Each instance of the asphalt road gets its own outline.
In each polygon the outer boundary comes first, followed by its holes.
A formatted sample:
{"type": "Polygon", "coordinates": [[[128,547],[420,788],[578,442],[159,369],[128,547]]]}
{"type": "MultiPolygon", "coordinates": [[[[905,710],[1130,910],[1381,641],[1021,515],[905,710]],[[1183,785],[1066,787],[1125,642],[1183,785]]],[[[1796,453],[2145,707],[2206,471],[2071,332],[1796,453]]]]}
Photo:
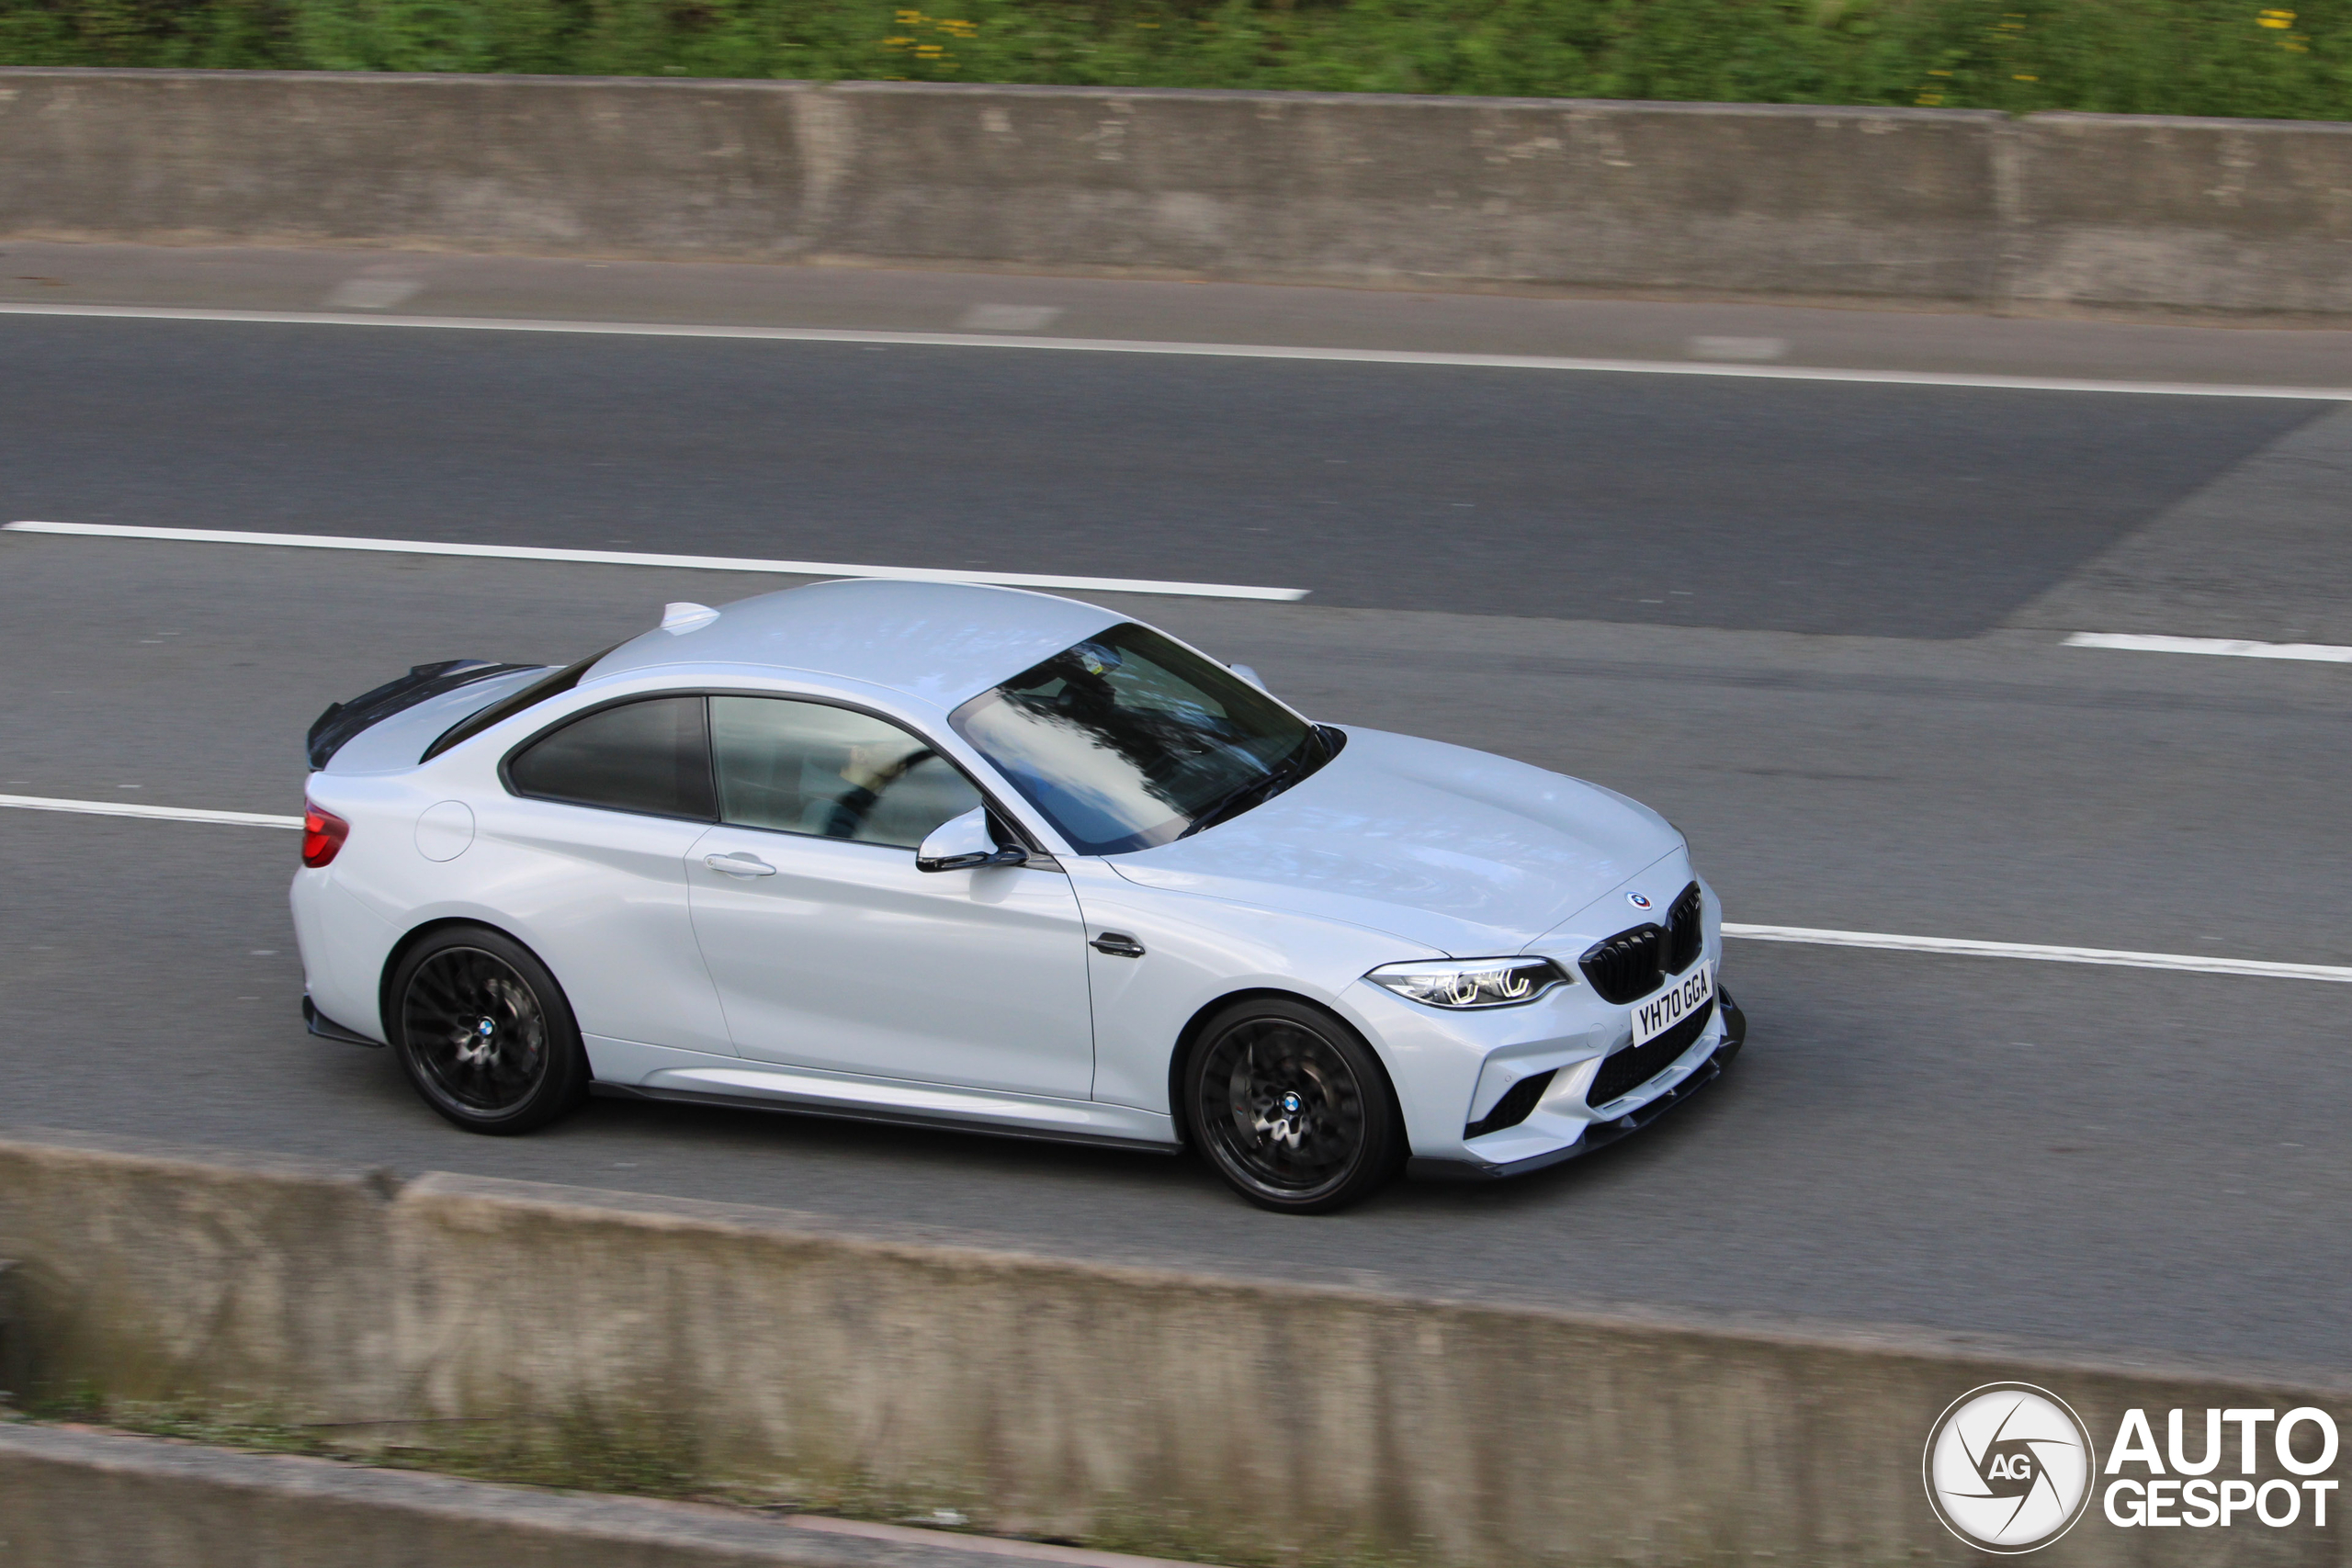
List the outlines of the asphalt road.
{"type": "Polygon", "coordinates": [[[1035,351],[405,332],[201,322],[18,319],[0,322],[0,427],[10,432],[6,500],[11,517],[447,539],[1307,588],[1321,604],[1917,637],[1963,637],[1993,626],[2132,529],[2333,406],[2312,402],[1532,373],[1510,370],[1148,358],[1035,351]]]}
{"type": "MultiPolygon", "coordinates": [[[[0,321],[0,501],[10,516],[404,535],[1289,583],[1317,591],[1298,606],[1136,600],[1133,610],[1261,671],[1317,716],[1478,744],[1608,783],[1668,811],[1741,920],[2352,964],[2352,888],[2340,872],[2352,679],[2343,668],[2064,649],[2032,612],[2094,585],[2110,604],[2155,603],[2127,567],[2139,542],[2196,527],[2206,499],[2335,427],[2311,404],[1580,378],[752,344],[500,339],[150,322],[0,321]]],[[[2346,1338],[2352,1137],[2345,987],[1739,943],[1725,970],[1757,1027],[1724,1091],[1599,1157],[1494,1189],[1405,1186],[1345,1216],[1287,1222],[1240,1206],[1191,1163],[721,1111],[603,1102],[547,1135],[468,1138],[426,1113],[385,1055],[308,1040],[283,899],[291,834],[0,811],[0,1120],[769,1204],[1056,1251],[1515,1299],[1883,1325],[2188,1355],[2339,1365],[2346,1338]]],[[[0,792],[275,811],[300,802],[299,732],[319,707],[424,658],[572,656],[649,623],[664,598],[723,600],[775,582],[699,574],[0,536],[0,792]]],[[[2247,574],[2304,571],[2263,540],[2241,547],[2247,574]]]]}
{"type": "Polygon", "coordinates": [[[645,262],[395,251],[57,243],[0,240],[0,305],[70,310],[122,307],[492,320],[583,321],[898,332],[1017,333],[1047,342],[1068,338],[1830,367],[1853,369],[2343,388],[2349,379],[2344,333],[2237,319],[2217,333],[2214,318],[1994,317],[1952,311],[1884,312],[1757,300],[1628,299],[1503,288],[1469,295],[1331,287],[680,261],[645,262]]]}

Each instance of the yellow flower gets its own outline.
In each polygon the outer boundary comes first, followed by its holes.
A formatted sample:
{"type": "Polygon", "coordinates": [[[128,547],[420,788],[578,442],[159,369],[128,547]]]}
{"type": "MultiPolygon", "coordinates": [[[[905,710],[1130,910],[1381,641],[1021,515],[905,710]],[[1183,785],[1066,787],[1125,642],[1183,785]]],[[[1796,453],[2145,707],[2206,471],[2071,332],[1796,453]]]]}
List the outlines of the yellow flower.
{"type": "Polygon", "coordinates": [[[2261,11],[2257,18],[2258,25],[2267,28],[2283,29],[2290,28],[2296,20],[2296,12],[2281,10],[2266,9],[2261,11]]]}
{"type": "Polygon", "coordinates": [[[918,10],[904,9],[895,12],[895,18],[901,27],[910,27],[919,25],[924,20],[923,14],[918,10]]]}
{"type": "Polygon", "coordinates": [[[2038,75],[2025,74],[2013,75],[2013,79],[2020,82],[2034,83],[2039,81],[2038,75]]]}

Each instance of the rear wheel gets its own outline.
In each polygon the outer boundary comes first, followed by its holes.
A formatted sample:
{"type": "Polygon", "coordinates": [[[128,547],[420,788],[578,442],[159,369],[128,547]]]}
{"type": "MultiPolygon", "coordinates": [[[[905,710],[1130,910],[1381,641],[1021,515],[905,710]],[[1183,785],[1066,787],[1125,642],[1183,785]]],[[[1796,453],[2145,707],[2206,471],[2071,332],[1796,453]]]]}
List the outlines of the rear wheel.
{"type": "Polygon", "coordinates": [[[513,939],[483,927],[455,927],[433,933],[405,955],[393,978],[388,1021],[397,1055],[413,1087],[434,1110],[461,1128],[491,1134],[532,1131],[569,1112],[585,1097],[589,1072],[575,1021],[560,988],[541,963],[513,939]]]}
{"type": "Polygon", "coordinates": [[[1369,1047],[1345,1024],[1305,1004],[1276,998],[1238,1002],[1213,1018],[1198,1037],[1184,1080],[1191,1124],[1203,1152],[1230,1187],[1254,1203],[1277,1212],[1308,1213],[1332,1212],[1357,1201],[1386,1183],[1396,1172],[1404,1140],[1385,1074],[1369,1047]]]}

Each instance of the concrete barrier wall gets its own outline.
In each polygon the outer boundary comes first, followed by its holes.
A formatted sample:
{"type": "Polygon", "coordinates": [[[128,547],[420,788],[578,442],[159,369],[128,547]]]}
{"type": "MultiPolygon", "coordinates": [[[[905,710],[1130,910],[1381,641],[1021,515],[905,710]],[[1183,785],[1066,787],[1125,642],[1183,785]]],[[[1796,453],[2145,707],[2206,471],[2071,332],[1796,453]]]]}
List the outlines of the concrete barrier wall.
{"type": "Polygon", "coordinates": [[[389,1175],[265,1159],[176,1156],[152,1145],[76,1137],[54,1146],[0,1145],[0,1256],[13,1265],[0,1280],[0,1299],[12,1319],[0,1332],[9,1389],[78,1376],[66,1369],[104,1368],[104,1386],[164,1400],[197,1391],[288,1410],[320,1410],[318,1390],[334,1389],[333,1404],[390,1408],[401,1399],[391,1371],[390,1261],[384,1227],[389,1175]]]}
{"type": "Polygon", "coordinates": [[[846,254],[1056,265],[1095,264],[1318,279],[1525,281],[1607,288],[1970,298],[1986,290],[1998,257],[1990,165],[1996,116],[1973,113],[1242,93],[1094,94],[1013,87],[922,90],[862,85],[831,93],[845,106],[847,168],[821,245],[846,254]]]}
{"type": "MultiPolygon", "coordinates": [[[[1259,1562],[1294,1552],[1483,1568],[1778,1561],[1818,1565],[1970,1561],[1922,1497],[1919,1455],[1933,1417],[1969,1387],[2021,1377],[2058,1391],[2107,1443],[2125,1407],[2319,1405],[2352,1414],[2346,1390],[2195,1371],[2080,1363],[1911,1340],[1748,1332],[1213,1279],[846,1235],[776,1213],[438,1174],[399,1185],[369,1172],[216,1161],[57,1134],[0,1141],[0,1254],[23,1261],[19,1325],[37,1387],[268,1412],[271,1419],[401,1424],[401,1443],[631,1443],[695,1476],[806,1496],[899,1497],[957,1506],[1001,1529],[1117,1539],[1210,1559],[1259,1562]]],[[[2069,1562],[2343,1563],[2347,1530],[2176,1531],[2159,1544],[2094,1520],[2068,1540],[2069,1562]]]]}
{"type": "Polygon", "coordinates": [[[801,122],[813,94],[795,85],[647,83],[553,78],[352,76],[319,73],[0,71],[0,232],[63,238],[422,244],[548,254],[614,254],[789,259],[805,252],[807,152],[801,122]]]}
{"type": "Polygon", "coordinates": [[[2140,306],[2184,303],[2218,310],[2352,314],[2352,125],[2050,113],[2019,121],[2019,212],[2008,291],[2018,301],[2140,306]]]}
{"type": "Polygon", "coordinates": [[[2055,115],[2013,122],[1993,112],[1041,87],[295,73],[0,70],[0,235],[60,239],[411,245],[533,253],[1091,269],[1373,285],[1535,287],[2011,306],[2352,313],[2352,126],[2055,115]]]}

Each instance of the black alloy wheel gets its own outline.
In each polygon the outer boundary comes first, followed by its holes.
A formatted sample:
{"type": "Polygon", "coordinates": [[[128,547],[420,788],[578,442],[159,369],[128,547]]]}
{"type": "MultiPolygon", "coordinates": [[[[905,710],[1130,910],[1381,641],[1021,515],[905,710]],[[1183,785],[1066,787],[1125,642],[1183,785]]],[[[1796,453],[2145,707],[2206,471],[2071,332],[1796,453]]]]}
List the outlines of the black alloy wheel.
{"type": "Polygon", "coordinates": [[[1340,1021],[1304,1004],[1278,998],[1241,1001],[1212,1019],[1198,1037],[1186,1075],[1186,1107],[1198,1145],[1226,1181],[1249,1201],[1279,1213],[1311,1213],[1332,1212],[1366,1197],[1394,1176],[1403,1148],[1399,1120],[1385,1074],[1369,1047],[1340,1021]]]}
{"type": "Polygon", "coordinates": [[[521,1133],[546,1124],[573,1109],[584,1096],[590,1073],[571,1009],[549,972],[522,945],[488,928],[462,927],[435,931],[404,956],[390,989],[394,1045],[412,1084],[433,1109],[462,1129],[491,1134],[521,1133]]]}

